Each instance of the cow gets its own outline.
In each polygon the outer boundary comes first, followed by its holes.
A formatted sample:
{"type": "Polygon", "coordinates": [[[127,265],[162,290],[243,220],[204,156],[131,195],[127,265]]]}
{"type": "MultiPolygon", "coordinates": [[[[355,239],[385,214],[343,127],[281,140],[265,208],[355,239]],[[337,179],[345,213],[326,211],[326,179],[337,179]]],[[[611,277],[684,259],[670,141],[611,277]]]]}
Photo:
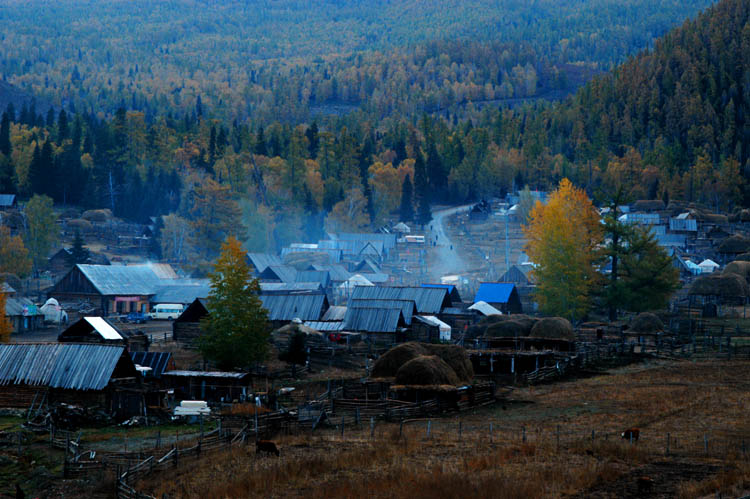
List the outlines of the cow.
{"type": "Polygon", "coordinates": [[[276,445],[273,441],[267,440],[257,440],[256,443],[256,455],[262,453],[269,454],[273,454],[277,456],[277,457],[281,455],[276,445]]]}
{"type": "Polygon", "coordinates": [[[621,433],[621,437],[622,439],[632,441],[638,441],[639,437],[640,430],[637,428],[630,428],[621,433]]]}
{"type": "Polygon", "coordinates": [[[638,494],[641,495],[646,494],[651,492],[653,488],[654,481],[651,477],[643,476],[637,479],[637,484],[638,494]]]}

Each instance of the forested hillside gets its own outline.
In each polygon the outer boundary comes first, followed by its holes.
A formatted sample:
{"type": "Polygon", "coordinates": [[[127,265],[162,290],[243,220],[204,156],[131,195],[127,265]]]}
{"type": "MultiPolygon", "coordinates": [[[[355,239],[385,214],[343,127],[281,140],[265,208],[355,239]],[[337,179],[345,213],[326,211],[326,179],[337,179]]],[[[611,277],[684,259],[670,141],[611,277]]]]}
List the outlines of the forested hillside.
{"type": "Polygon", "coordinates": [[[573,2],[508,0],[456,0],[374,2],[363,0],[294,1],[183,0],[177,1],[62,0],[57,2],[33,0],[4,2],[0,9],[3,28],[0,38],[0,72],[9,82],[60,107],[110,115],[119,107],[145,112],[147,119],[173,112],[192,112],[198,97],[214,117],[264,124],[279,119],[289,122],[310,121],[311,111],[329,113],[361,107],[369,119],[440,110],[462,115],[461,105],[471,101],[490,101],[565,94],[595,72],[608,69],[629,55],[651,45],[656,37],[712,2],[708,0],[590,0],[573,2]]]}
{"type": "MultiPolygon", "coordinates": [[[[746,189],[750,172],[750,2],[743,0],[724,0],[692,22],[672,31],[657,42],[654,50],[631,59],[611,73],[597,78],[586,86],[569,102],[541,115],[547,135],[545,142],[552,154],[561,153],[567,161],[575,162],[575,170],[565,171],[581,184],[601,183],[611,191],[620,184],[635,190],[638,196],[676,198],[705,202],[718,208],[730,208],[737,203],[750,204],[750,192],[746,189]]],[[[560,172],[548,171],[540,174],[540,181],[560,172]]]]}
{"type": "MultiPolygon", "coordinates": [[[[103,109],[121,99],[116,91],[70,112],[70,105],[48,111],[31,105],[6,110],[0,126],[0,191],[47,194],[59,203],[111,208],[117,216],[140,220],[165,214],[162,247],[168,258],[195,261],[212,259],[223,236],[233,232],[253,250],[276,249],[292,241],[317,240],[323,229],[370,229],[394,218],[427,220],[431,203],[460,202],[498,195],[528,185],[545,190],[566,176],[593,195],[625,186],[631,198],[695,199],[726,210],[748,204],[748,96],[750,36],[748,0],[725,0],[671,32],[650,50],[633,57],[609,74],[602,74],[565,101],[555,104],[538,102],[518,107],[467,105],[469,119],[441,111],[446,102],[476,99],[454,91],[472,78],[503,80],[501,58],[512,60],[518,77],[513,89],[529,84],[534,55],[502,48],[506,41],[414,41],[414,46],[389,48],[387,54],[399,54],[398,64],[379,51],[343,56],[340,69],[352,79],[321,79],[337,91],[320,98],[330,105],[349,101],[341,96],[347,80],[360,85],[361,111],[318,119],[292,119],[281,110],[295,107],[282,96],[299,94],[293,79],[267,80],[268,118],[226,120],[195,90],[195,99],[179,100],[180,91],[156,100],[159,104],[144,110],[127,98],[111,115],[103,109]],[[430,86],[441,79],[460,82],[457,87],[448,83],[430,86]],[[454,76],[442,78],[447,66],[454,76]]],[[[84,100],[92,96],[107,71],[87,73],[87,92],[73,92],[84,100]]],[[[292,71],[302,79],[322,75],[302,64],[292,71]]],[[[57,100],[74,81],[48,94],[57,100]]],[[[308,95],[305,107],[317,100],[308,95]]],[[[35,69],[22,78],[35,78],[35,69]]]]}

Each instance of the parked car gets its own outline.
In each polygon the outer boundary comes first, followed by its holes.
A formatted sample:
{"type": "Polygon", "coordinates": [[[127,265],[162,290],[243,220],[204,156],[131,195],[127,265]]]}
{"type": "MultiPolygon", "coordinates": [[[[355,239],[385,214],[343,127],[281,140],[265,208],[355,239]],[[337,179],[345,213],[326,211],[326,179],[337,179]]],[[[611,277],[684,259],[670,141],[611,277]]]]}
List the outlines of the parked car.
{"type": "Polygon", "coordinates": [[[130,312],[126,317],[126,321],[131,323],[142,324],[146,322],[146,321],[150,319],[149,315],[145,314],[141,312],[130,312]]]}

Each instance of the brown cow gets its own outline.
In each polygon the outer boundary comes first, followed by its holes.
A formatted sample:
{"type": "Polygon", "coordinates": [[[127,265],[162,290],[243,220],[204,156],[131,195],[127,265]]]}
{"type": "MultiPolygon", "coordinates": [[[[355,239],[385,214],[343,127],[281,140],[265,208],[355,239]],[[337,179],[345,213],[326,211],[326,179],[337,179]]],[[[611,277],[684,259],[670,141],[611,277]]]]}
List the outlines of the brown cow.
{"type": "Polygon", "coordinates": [[[638,441],[640,432],[638,428],[630,428],[621,433],[621,438],[623,439],[631,441],[638,441]]]}
{"type": "Polygon", "coordinates": [[[256,443],[256,454],[264,453],[269,454],[273,454],[277,456],[277,457],[281,455],[276,445],[273,441],[267,440],[257,440],[256,443]]]}

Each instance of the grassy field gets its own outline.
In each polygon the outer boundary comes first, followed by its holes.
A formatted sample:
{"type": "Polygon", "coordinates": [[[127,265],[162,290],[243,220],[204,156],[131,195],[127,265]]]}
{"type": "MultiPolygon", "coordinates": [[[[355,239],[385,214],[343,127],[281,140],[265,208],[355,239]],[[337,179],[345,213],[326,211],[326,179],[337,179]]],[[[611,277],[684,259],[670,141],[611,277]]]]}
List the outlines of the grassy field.
{"type": "Polygon", "coordinates": [[[539,387],[516,390],[506,403],[454,417],[408,422],[401,429],[398,423],[377,423],[373,438],[367,423],[361,428],[346,427],[343,438],[337,428],[310,434],[278,437],[282,457],[256,457],[253,446],[218,452],[199,464],[188,463],[166,475],[148,476],[137,488],[158,497],[165,493],[170,497],[475,497],[639,497],[639,478],[648,497],[698,497],[720,493],[730,496],[741,496],[750,486],[750,466],[743,451],[750,442],[750,424],[746,419],[750,378],[750,362],[699,363],[667,361],[621,368],[609,374],[539,387]],[[621,431],[632,426],[640,427],[641,439],[632,445],[619,438],[621,431]]]}

